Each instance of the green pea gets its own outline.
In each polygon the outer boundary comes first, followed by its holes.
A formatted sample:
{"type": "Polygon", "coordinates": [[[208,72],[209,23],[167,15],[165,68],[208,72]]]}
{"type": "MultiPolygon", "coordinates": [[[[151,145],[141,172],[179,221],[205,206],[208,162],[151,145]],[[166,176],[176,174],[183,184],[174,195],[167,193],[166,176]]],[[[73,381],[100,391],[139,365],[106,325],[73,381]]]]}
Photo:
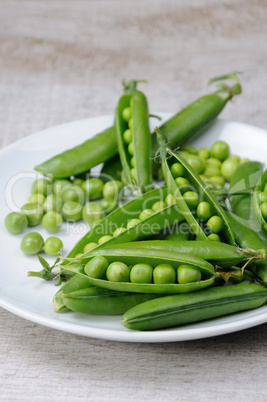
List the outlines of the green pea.
{"type": "Polygon", "coordinates": [[[153,271],[153,267],[151,266],[152,265],[139,263],[133,266],[130,272],[130,281],[133,283],[152,283],[153,271]]]}
{"type": "Polygon", "coordinates": [[[63,221],[62,216],[58,213],[54,211],[48,211],[44,216],[42,220],[42,224],[43,226],[48,232],[53,233],[57,233],[60,229],[62,225],[63,221]]]}
{"type": "Polygon", "coordinates": [[[106,258],[102,256],[97,256],[93,258],[85,265],[84,270],[84,272],[90,277],[94,278],[98,278],[101,279],[104,275],[106,271],[108,266],[108,262],[106,258]]]}
{"type": "Polygon", "coordinates": [[[211,176],[210,179],[212,182],[221,187],[224,187],[225,183],[225,181],[223,177],[221,176],[211,176]]]}
{"type": "Polygon", "coordinates": [[[90,251],[96,247],[98,246],[98,244],[94,242],[92,242],[88,243],[85,247],[84,246],[83,253],[86,253],[90,251]]]}
{"type": "Polygon", "coordinates": [[[175,270],[171,265],[167,264],[161,264],[157,266],[156,266],[153,271],[153,280],[155,284],[170,284],[175,283],[176,278],[176,274],[175,270]]]}
{"type": "Polygon", "coordinates": [[[211,147],[210,152],[213,157],[218,159],[221,161],[223,161],[229,157],[230,149],[227,143],[223,141],[216,141],[211,147]]]}
{"type": "Polygon", "coordinates": [[[169,206],[171,206],[175,204],[176,203],[175,199],[171,193],[167,195],[165,199],[166,204],[169,206]]]}
{"type": "Polygon", "coordinates": [[[131,142],[128,146],[128,152],[131,153],[129,154],[133,156],[134,154],[133,142],[131,142]]]}
{"type": "Polygon", "coordinates": [[[82,212],[82,216],[84,221],[91,225],[94,221],[101,219],[103,219],[104,215],[104,213],[100,204],[96,202],[88,202],[83,208],[82,212]]]}
{"type": "Polygon", "coordinates": [[[26,217],[23,213],[15,212],[10,212],[6,217],[4,222],[6,229],[10,232],[14,234],[18,234],[23,232],[26,228],[28,226],[28,222],[26,217]]]}
{"type": "Polygon", "coordinates": [[[171,168],[171,172],[174,178],[181,177],[184,175],[185,171],[184,167],[179,163],[176,163],[172,164],[171,168]]]}
{"type": "Polygon", "coordinates": [[[141,222],[141,220],[139,219],[134,219],[130,220],[127,224],[127,229],[128,229],[135,226],[141,222]]]}
{"type": "Polygon", "coordinates": [[[227,159],[222,163],[221,172],[223,176],[226,180],[230,181],[234,174],[236,170],[239,165],[239,163],[237,160],[228,158],[230,159],[227,159]]]}
{"type": "Polygon", "coordinates": [[[70,185],[72,186],[65,186],[62,191],[62,196],[63,202],[73,201],[77,202],[82,205],[83,205],[85,201],[85,197],[84,192],[80,186],[74,185],[70,185]]]}
{"type": "Polygon", "coordinates": [[[119,206],[118,202],[112,198],[103,198],[99,203],[100,206],[103,211],[107,214],[108,214],[116,210],[119,206]]]}
{"type": "Polygon", "coordinates": [[[208,150],[209,149],[203,148],[201,148],[200,150],[199,148],[198,155],[201,159],[205,161],[206,160],[209,158],[210,154],[208,150]]]}
{"type": "Polygon", "coordinates": [[[213,213],[213,209],[211,205],[208,202],[204,201],[200,203],[199,204],[197,208],[196,213],[198,218],[205,221],[209,219],[212,215],[213,213]]]}
{"type": "Polygon", "coordinates": [[[178,283],[183,284],[191,283],[193,282],[197,282],[201,280],[201,273],[198,268],[188,264],[183,264],[179,266],[177,272],[177,279],[178,283]]]}
{"type": "Polygon", "coordinates": [[[91,179],[87,179],[82,185],[82,188],[84,191],[86,198],[87,199],[91,200],[95,200],[99,198],[102,198],[104,184],[102,180],[95,178],[89,178],[91,179]]]}
{"type": "Polygon", "coordinates": [[[240,157],[236,155],[234,155],[230,157],[227,159],[238,162],[240,165],[240,157]]]}
{"type": "Polygon", "coordinates": [[[134,169],[133,167],[130,171],[131,176],[133,180],[137,181],[137,176],[135,167],[134,169]]]}
{"type": "Polygon", "coordinates": [[[155,202],[152,206],[152,210],[156,212],[160,211],[166,208],[167,207],[167,203],[163,201],[159,201],[155,202]]]}
{"type": "Polygon", "coordinates": [[[72,183],[73,183],[73,185],[81,187],[84,181],[83,179],[79,178],[75,178],[72,183]]]}
{"type": "Polygon", "coordinates": [[[132,157],[130,163],[132,167],[135,167],[135,159],[136,158],[132,157]]]}
{"type": "Polygon", "coordinates": [[[221,169],[216,166],[212,165],[209,165],[207,164],[203,174],[207,177],[209,177],[220,176],[221,174],[221,169]]]}
{"type": "Polygon", "coordinates": [[[200,174],[204,171],[205,167],[205,164],[201,158],[196,155],[190,154],[185,157],[185,158],[188,163],[196,172],[200,174]]]}
{"type": "Polygon", "coordinates": [[[42,249],[44,242],[43,238],[39,233],[35,232],[31,232],[24,236],[21,242],[20,247],[23,253],[27,254],[28,255],[33,255],[39,253],[42,249]]]}
{"type": "Polygon", "coordinates": [[[126,231],[126,228],[122,227],[120,227],[116,229],[113,234],[113,237],[116,237],[122,233],[126,231]]]}
{"type": "Polygon", "coordinates": [[[215,241],[220,242],[221,240],[218,234],[214,233],[212,233],[207,236],[207,237],[209,241],[215,241]]]}
{"type": "Polygon", "coordinates": [[[132,116],[132,111],[131,107],[127,107],[123,109],[122,114],[123,119],[128,122],[132,116]]]}
{"type": "Polygon", "coordinates": [[[128,129],[124,131],[123,136],[124,141],[128,144],[130,144],[132,141],[132,130],[130,129],[128,129]]]}
{"type": "Polygon", "coordinates": [[[43,214],[43,209],[39,204],[27,203],[21,207],[21,213],[25,215],[27,219],[28,223],[28,226],[36,226],[40,224],[42,220],[43,214]]]}
{"type": "Polygon", "coordinates": [[[188,145],[184,147],[183,150],[183,151],[187,152],[191,154],[197,155],[198,153],[198,151],[193,147],[194,146],[188,145]]]}
{"type": "Polygon", "coordinates": [[[146,219],[153,215],[155,212],[151,209],[146,209],[144,210],[140,213],[139,218],[141,221],[146,219]]]}
{"type": "Polygon", "coordinates": [[[103,189],[103,197],[106,198],[115,198],[117,199],[120,193],[123,188],[124,187],[122,182],[121,181],[113,180],[105,183],[103,189]]]}
{"type": "Polygon", "coordinates": [[[264,218],[265,219],[267,219],[267,202],[263,202],[260,207],[262,215],[264,218]]]}
{"type": "Polygon", "coordinates": [[[105,235],[101,237],[98,241],[98,245],[100,245],[106,242],[111,239],[112,239],[112,236],[108,235],[105,235]]]}
{"type": "Polygon", "coordinates": [[[183,197],[187,205],[190,210],[194,210],[197,206],[199,203],[199,196],[196,192],[190,191],[189,191],[185,193],[184,192],[183,197]]]}
{"type": "Polygon", "coordinates": [[[61,197],[62,195],[62,191],[64,187],[71,185],[71,184],[70,180],[64,179],[60,180],[56,180],[54,183],[53,188],[53,193],[56,195],[61,197]]]}
{"type": "Polygon", "coordinates": [[[267,192],[261,192],[259,195],[259,199],[261,203],[267,202],[267,192]]]}
{"type": "Polygon", "coordinates": [[[213,215],[207,222],[207,226],[209,230],[214,233],[218,233],[222,231],[224,227],[224,223],[223,219],[219,216],[213,215]]]}
{"type": "Polygon", "coordinates": [[[130,280],[130,271],[129,267],[125,264],[121,262],[112,262],[108,267],[106,271],[106,275],[108,280],[114,282],[129,282],[130,280]]]}
{"type": "Polygon", "coordinates": [[[185,194],[184,193],[191,190],[192,188],[192,187],[189,181],[183,177],[177,177],[175,180],[175,182],[181,193],[181,194],[185,194]]]}
{"type": "Polygon", "coordinates": [[[38,193],[44,195],[45,197],[52,192],[52,184],[49,180],[42,178],[41,178],[34,181],[31,188],[31,194],[35,194],[38,193]]]}
{"type": "Polygon", "coordinates": [[[45,242],[44,247],[44,252],[49,255],[54,256],[58,255],[63,248],[63,244],[61,240],[59,238],[55,237],[48,237],[45,242]]]}
{"type": "Polygon", "coordinates": [[[133,119],[132,118],[128,121],[128,125],[131,130],[133,127],[133,119]]]}
{"type": "Polygon", "coordinates": [[[29,202],[27,203],[40,204],[38,205],[43,206],[44,203],[46,198],[45,197],[44,195],[39,193],[35,193],[35,194],[30,195],[27,201],[29,202]]]}
{"type": "Polygon", "coordinates": [[[222,163],[219,159],[213,158],[211,158],[207,160],[206,163],[207,166],[214,166],[220,168],[221,168],[222,163]]]}
{"type": "Polygon", "coordinates": [[[82,219],[83,211],[83,206],[77,202],[73,201],[67,201],[69,202],[65,202],[62,207],[62,214],[63,218],[67,221],[71,221],[76,222],[82,219]]]}
{"type": "Polygon", "coordinates": [[[45,212],[52,211],[60,212],[60,211],[62,207],[62,198],[56,195],[52,194],[50,196],[49,194],[45,200],[43,207],[45,212]]]}

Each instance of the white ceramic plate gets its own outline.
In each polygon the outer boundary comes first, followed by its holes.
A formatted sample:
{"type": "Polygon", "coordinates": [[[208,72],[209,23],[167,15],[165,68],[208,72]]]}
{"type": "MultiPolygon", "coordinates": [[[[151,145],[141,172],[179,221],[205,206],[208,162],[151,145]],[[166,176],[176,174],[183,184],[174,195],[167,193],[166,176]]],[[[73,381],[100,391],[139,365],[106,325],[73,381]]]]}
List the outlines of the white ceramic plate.
{"type": "MultiPolygon", "coordinates": [[[[33,170],[34,166],[56,154],[76,145],[112,124],[113,116],[106,116],[97,118],[83,120],[57,126],[37,133],[8,146],[0,151],[0,208],[1,212],[0,233],[0,253],[1,257],[0,280],[0,306],[9,311],[31,321],[59,330],[90,337],[120,341],[137,342],[165,342],[191,340],[229,333],[258,325],[267,322],[267,306],[255,310],[179,328],[150,332],[140,332],[127,330],[120,323],[121,316],[92,316],[69,312],[61,313],[54,313],[53,309],[52,298],[57,289],[52,283],[35,278],[27,278],[27,270],[41,270],[36,258],[23,255],[19,247],[20,241],[24,234],[20,235],[11,235],[5,229],[3,222],[5,215],[25,203],[30,193],[31,182],[37,177],[33,170]]],[[[210,129],[193,143],[197,148],[208,147],[217,139],[222,139],[230,144],[232,153],[266,163],[267,132],[261,129],[240,123],[218,120],[210,129]]],[[[84,226],[79,224],[73,229],[64,227],[59,234],[64,243],[66,252],[70,250],[75,242],[83,234],[84,226]]],[[[48,234],[38,226],[37,230],[46,238],[48,234]]],[[[169,115],[161,115],[166,119],[169,115]]]]}

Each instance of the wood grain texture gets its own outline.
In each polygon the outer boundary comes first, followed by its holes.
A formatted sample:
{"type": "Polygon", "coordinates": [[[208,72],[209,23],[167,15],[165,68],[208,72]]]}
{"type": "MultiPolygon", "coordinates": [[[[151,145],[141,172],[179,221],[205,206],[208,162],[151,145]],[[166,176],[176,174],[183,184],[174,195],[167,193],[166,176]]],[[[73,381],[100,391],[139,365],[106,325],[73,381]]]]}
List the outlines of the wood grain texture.
{"type": "MultiPolygon", "coordinates": [[[[102,114],[112,113],[121,90],[120,79],[125,78],[147,78],[150,82],[145,86],[151,111],[176,111],[207,91],[207,78],[236,70],[244,72],[242,79],[244,92],[240,98],[224,110],[222,117],[267,128],[266,98],[267,88],[266,72],[267,68],[266,26],[267,6],[266,0],[209,0],[171,1],[167,0],[141,1],[116,0],[96,1],[49,1],[0,0],[0,147],[31,133],[59,123],[102,114]]],[[[197,401],[266,401],[267,325],[225,336],[196,341],[168,344],[129,344],[90,339],[63,333],[39,326],[0,309],[0,401],[7,401],[55,401],[197,401]]]]}

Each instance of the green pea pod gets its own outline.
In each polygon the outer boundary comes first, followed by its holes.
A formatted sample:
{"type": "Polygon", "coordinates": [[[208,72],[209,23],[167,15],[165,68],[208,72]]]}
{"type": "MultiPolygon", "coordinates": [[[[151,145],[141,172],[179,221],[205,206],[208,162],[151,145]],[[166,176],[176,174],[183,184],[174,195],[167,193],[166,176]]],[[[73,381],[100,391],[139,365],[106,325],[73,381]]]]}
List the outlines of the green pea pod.
{"type": "MultiPolygon", "coordinates": [[[[231,213],[227,213],[228,218],[234,231],[237,244],[245,249],[260,250],[266,250],[267,243],[254,231],[247,226],[247,221],[231,213]]],[[[252,271],[267,285],[267,261],[263,260],[257,260],[253,262],[247,267],[252,271]]]]}
{"type": "Polygon", "coordinates": [[[122,325],[130,329],[147,331],[179,326],[197,322],[256,308],[261,306],[266,303],[267,297],[267,289],[257,284],[251,284],[245,283],[235,285],[215,287],[209,289],[205,289],[195,293],[182,295],[173,295],[149,301],[132,308],[125,313],[122,318],[122,325]]]}
{"type": "MultiPolygon", "coordinates": [[[[160,126],[160,130],[167,140],[170,148],[175,148],[183,145],[202,133],[212,124],[228,102],[230,100],[235,96],[241,93],[242,89],[236,73],[232,73],[224,76],[214,78],[210,80],[210,83],[228,79],[234,80],[234,85],[230,86],[223,84],[219,84],[219,89],[215,92],[201,97],[175,115],[160,126]]],[[[156,132],[152,133],[152,152],[154,156],[159,148],[158,144],[156,132]]]]}
{"type": "Polygon", "coordinates": [[[108,160],[117,154],[117,143],[115,127],[110,127],[88,140],[81,144],[58,155],[35,167],[36,170],[46,176],[48,176],[54,179],[68,178],[72,176],[76,176],[85,172],[97,165],[108,160]]]}
{"type": "Polygon", "coordinates": [[[253,205],[254,211],[258,220],[261,224],[262,228],[267,232],[267,221],[263,215],[261,208],[261,204],[263,203],[260,198],[261,191],[262,192],[264,192],[264,188],[266,183],[267,183],[267,171],[266,169],[259,179],[254,192],[253,197],[253,205]]]}
{"type": "MultiPolygon", "coordinates": [[[[138,252],[141,250],[143,254],[146,250],[150,251],[153,250],[157,253],[158,251],[172,254],[175,253],[183,253],[199,257],[209,262],[213,265],[216,265],[223,268],[229,268],[239,264],[244,263],[250,259],[262,259],[266,258],[265,254],[259,251],[253,251],[251,248],[247,249],[242,249],[220,242],[194,241],[179,241],[179,242],[168,240],[151,240],[149,241],[139,241],[128,243],[123,243],[116,247],[123,251],[127,254],[134,251],[138,252]]],[[[107,252],[111,247],[106,247],[107,252]]]]}
{"type": "MultiPolygon", "coordinates": [[[[135,248],[133,251],[129,250],[125,255],[125,250],[119,246],[108,249],[104,248],[92,251],[90,257],[101,256],[106,258],[109,264],[118,261],[128,265],[133,265],[141,263],[152,265],[154,267],[160,264],[169,264],[176,270],[181,264],[190,264],[190,265],[198,268],[202,275],[203,279],[199,281],[185,284],[160,284],[144,283],[116,282],[109,281],[105,279],[99,279],[87,276],[88,280],[92,285],[103,288],[121,292],[148,293],[163,294],[182,293],[193,292],[209,286],[213,284],[216,275],[213,266],[208,262],[198,257],[181,253],[165,251],[157,251],[155,254],[155,250],[138,250],[138,254],[135,248]]],[[[81,271],[76,275],[85,276],[81,271]]]]}
{"type": "Polygon", "coordinates": [[[151,188],[152,182],[152,164],[151,141],[151,137],[149,125],[149,115],[147,101],[145,95],[141,92],[136,90],[130,95],[123,95],[119,101],[116,113],[116,124],[118,148],[125,179],[128,185],[136,187],[143,192],[151,188]],[[123,111],[128,107],[132,112],[132,126],[131,130],[132,134],[132,140],[133,150],[132,155],[128,150],[129,144],[124,139],[124,133],[129,127],[128,122],[123,117],[123,111]],[[134,166],[131,165],[131,161],[132,157],[134,161],[134,166]],[[134,169],[135,175],[131,174],[134,169]]]}
{"type": "Polygon", "coordinates": [[[258,162],[247,162],[240,165],[237,169],[231,180],[229,192],[230,196],[230,203],[234,214],[246,221],[245,225],[255,232],[267,244],[267,235],[266,231],[262,227],[260,220],[257,216],[253,206],[254,191],[261,177],[262,173],[262,164],[258,162]],[[239,192],[244,193],[241,195],[231,195],[231,193],[237,193],[239,192]]]}
{"type": "Polygon", "coordinates": [[[121,179],[122,168],[120,160],[117,155],[111,159],[107,160],[109,161],[104,162],[103,166],[101,170],[100,176],[103,182],[106,182],[112,180],[116,180],[120,181],[121,179]]]}
{"type": "Polygon", "coordinates": [[[81,276],[75,275],[66,283],[60,288],[58,292],[54,295],[53,300],[54,305],[55,309],[55,312],[58,312],[62,310],[62,309],[67,306],[65,305],[61,296],[64,293],[70,293],[74,291],[81,290],[92,286],[87,279],[87,278],[81,276]]]}
{"type": "Polygon", "coordinates": [[[221,217],[224,223],[224,227],[222,233],[223,241],[233,245],[235,244],[234,234],[229,222],[223,209],[219,204],[209,189],[207,188],[197,172],[192,168],[180,154],[176,154],[168,149],[167,152],[167,157],[163,161],[162,169],[168,187],[175,199],[179,209],[199,240],[209,240],[200,225],[198,221],[187,205],[176,183],[171,171],[171,165],[178,162],[182,165],[185,171],[184,176],[196,190],[199,195],[201,200],[209,203],[214,210],[217,216],[221,217]]]}
{"type": "MultiPolygon", "coordinates": [[[[97,243],[102,236],[107,235],[112,236],[115,230],[122,227],[126,228],[127,224],[130,220],[138,218],[140,213],[144,209],[150,209],[155,202],[164,200],[169,193],[168,188],[165,186],[146,193],[139,197],[138,197],[127,203],[110,214],[99,223],[82,238],[78,242],[71,251],[68,256],[68,258],[75,258],[76,255],[83,252],[85,246],[89,243],[97,243]]],[[[140,238],[147,238],[167,227],[171,226],[176,222],[180,222],[184,220],[176,205],[172,205],[157,212],[133,226],[127,229],[115,237],[112,237],[106,241],[105,245],[112,245],[125,242],[133,241],[140,238]]],[[[87,253],[81,258],[86,259],[87,253]]],[[[96,249],[100,247],[103,248],[103,245],[96,247],[96,249]]]]}
{"type": "Polygon", "coordinates": [[[116,315],[125,313],[129,309],[139,304],[159,297],[159,294],[153,294],[118,292],[101,288],[91,287],[68,293],[63,293],[61,297],[65,306],[69,309],[78,312],[96,315],[116,315]]]}
{"type": "Polygon", "coordinates": [[[254,190],[261,176],[262,172],[262,164],[259,162],[250,161],[239,165],[232,178],[230,182],[230,186],[229,193],[233,193],[244,192],[248,191],[248,194],[235,195],[230,197],[230,201],[233,212],[237,215],[247,220],[251,220],[251,213],[253,212],[252,203],[252,194],[249,193],[249,190],[254,190]]]}

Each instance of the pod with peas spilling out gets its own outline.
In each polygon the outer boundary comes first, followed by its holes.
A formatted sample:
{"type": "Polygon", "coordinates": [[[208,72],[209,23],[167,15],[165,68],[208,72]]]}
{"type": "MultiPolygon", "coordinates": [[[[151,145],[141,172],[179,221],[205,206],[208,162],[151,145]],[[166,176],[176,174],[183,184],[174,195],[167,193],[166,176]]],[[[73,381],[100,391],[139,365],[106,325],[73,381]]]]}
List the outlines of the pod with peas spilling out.
{"type": "MultiPolygon", "coordinates": [[[[116,122],[117,138],[119,153],[124,175],[124,178],[127,185],[132,186],[144,192],[151,188],[152,184],[152,158],[151,137],[149,125],[149,117],[147,101],[145,96],[141,91],[134,90],[131,94],[123,95],[119,101],[116,113],[116,122]]],[[[134,88],[137,82],[133,82],[133,86],[134,88]]]]}
{"type": "Polygon", "coordinates": [[[133,241],[140,239],[149,237],[168,227],[170,227],[175,223],[183,221],[184,217],[179,212],[179,210],[166,186],[145,193],[141,196],[136,198],[117,209],[99,222],[76,244],[69,254],[67,258],[75,258],[78,254],[82,254],[78,259],[86,259],[93,249],[99,248],[102,244],[109,245],[133,241]]]}
{"type": "Polygon", "coordinates": [[[89,260],[84,267],[84,273],[81,272],[77,275],[87,275],[90,283],[95,286],[112,290],[139,293],[155,293],[164,294],[193,292],[209,286],[214,282],[216,275],[213,265],[201,258],[184,253],[165,251],[167,250],[144,249],[146,250],[138,249],[138,254],[135,249],[121,247],[119,245],[115,247],[98,248],[92,251],[89,260]]]}
{"type": "MultiPolygon", "coordinates": [[[[222,241],[234,245],[235,241],[234,233],[223,209],[197,173],[180,154],[176,154],[170,150],[165,148],[167,156],[163,158],[163,171],[166,183],[184,217],[199,240],[222,241]]],[[[159,131],[159,141],[163,140],[159,131]]]]}

